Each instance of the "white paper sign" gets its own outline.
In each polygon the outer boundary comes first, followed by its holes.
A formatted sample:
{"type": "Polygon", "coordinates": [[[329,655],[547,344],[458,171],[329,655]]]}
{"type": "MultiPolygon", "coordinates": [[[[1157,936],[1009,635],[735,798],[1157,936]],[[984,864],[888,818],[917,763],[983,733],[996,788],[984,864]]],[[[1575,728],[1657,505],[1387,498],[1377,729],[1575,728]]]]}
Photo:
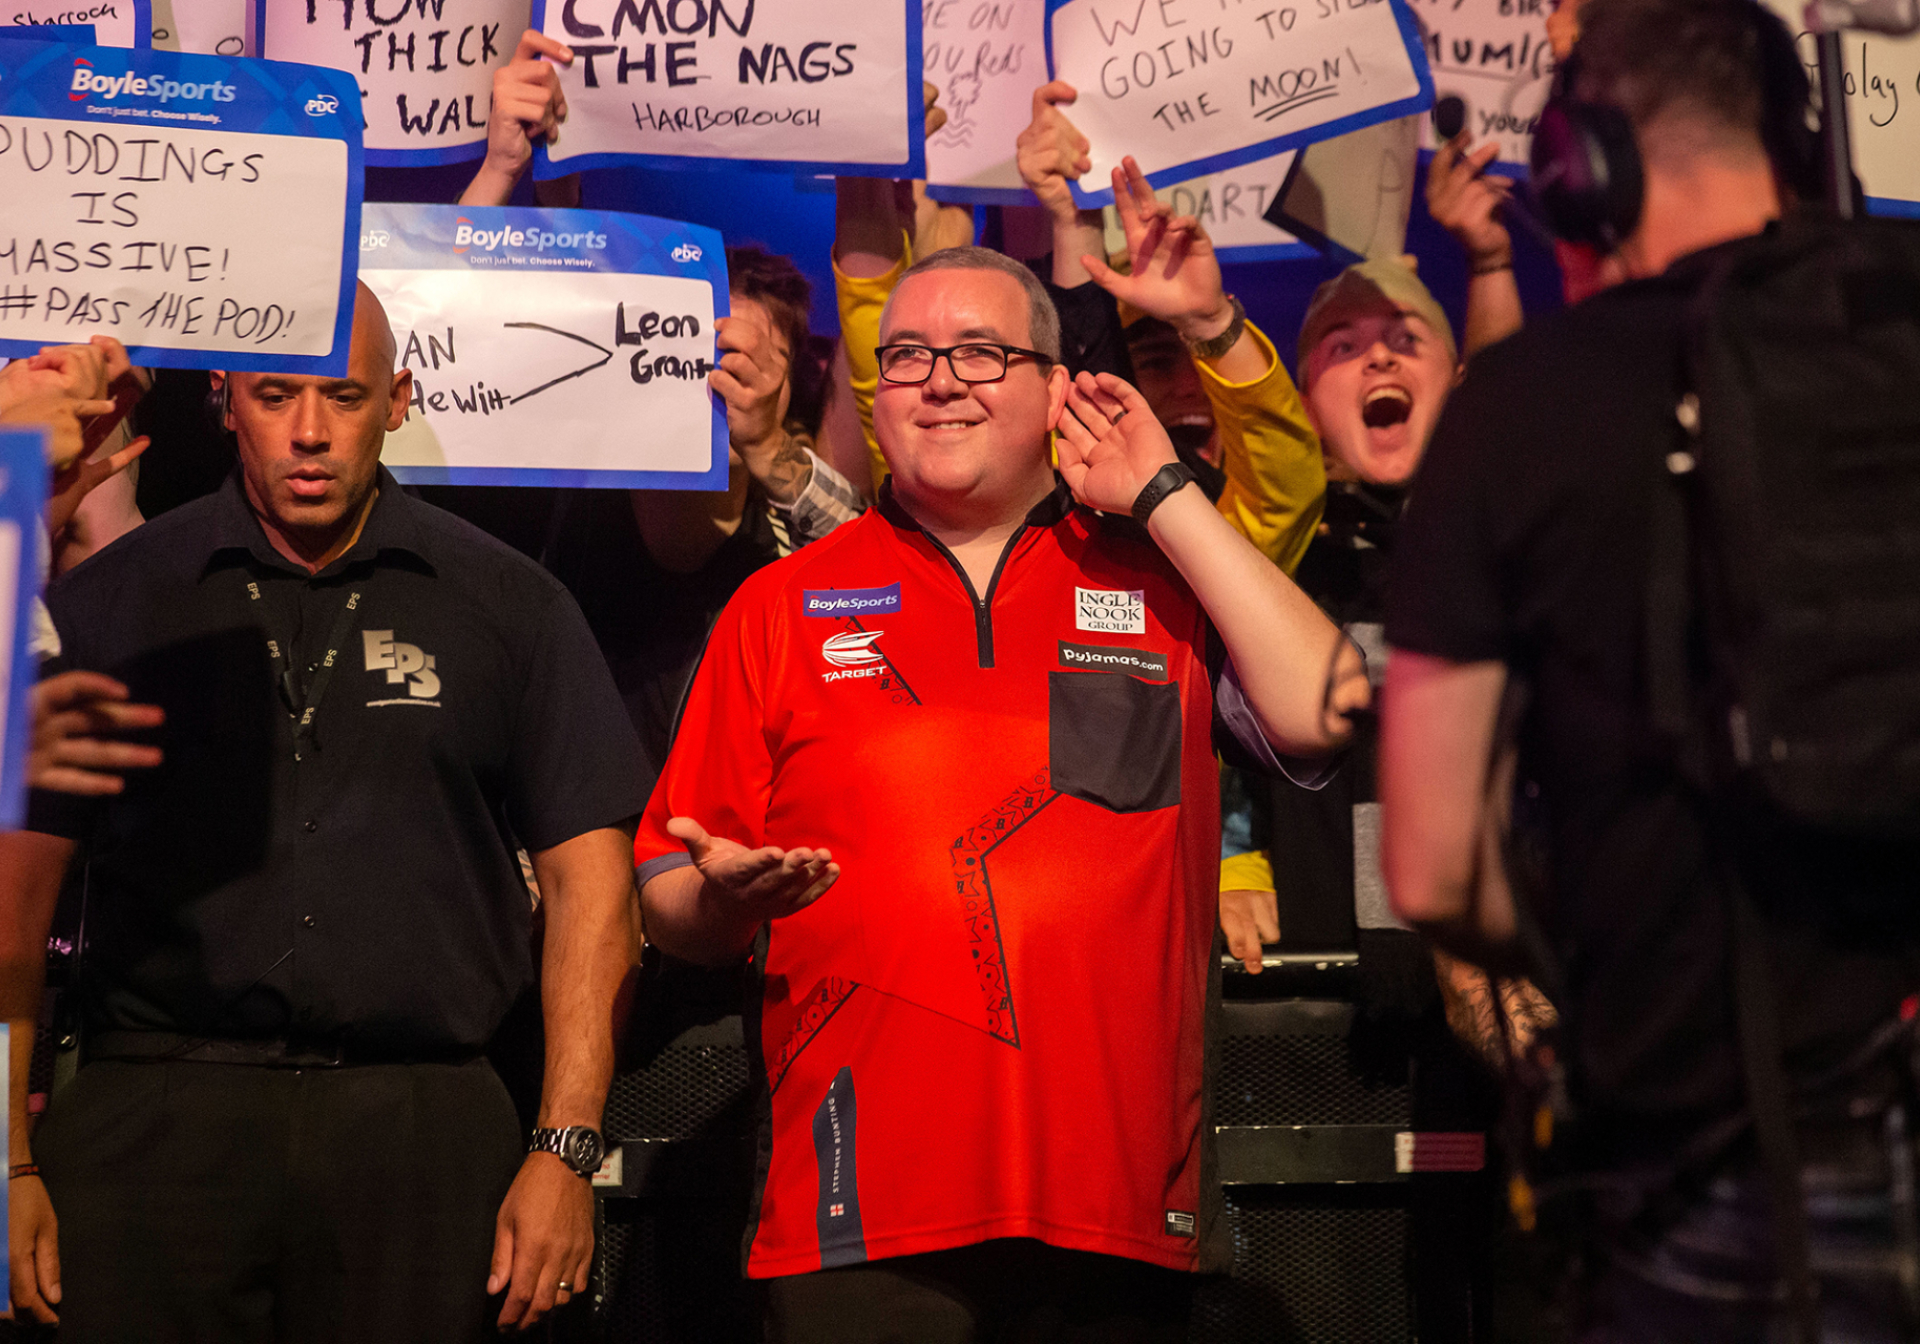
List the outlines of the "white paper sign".
{"type": "Polygon", "coordinates": [[[245,56],[254,54],[248,42],[248,0],[152,0],[153,45],[160,49],[229,56],[245,56]]]}
{"type": "Polygon", "coordinates": [[[0,354],[22,354],[42,344],[105,334],[121,339],[139,365],[337,374],[345,369],[353,277],[348,244],[358,220],[361,171],[352,82],[336,71],[215,56],[8,41],[0,44],[0,88],[11,90],[0,132],[0,354]]]}
{"type": "Polygon", "coordinates": [[[1071,119],[1091,142],[1092,172],[1080,185],[1089,201],[1110,199],[1110,171],[1131,154],[1155,185],[1227,167],[1423,109],[1431,103],[1431,82],[1411,17],[1398,0],[1278,0],[1228,4],[1225,0],[1063,0],[1049,15],[1054,73],[1080,92],[1071,119]]]}
{"type": "Polygon", "coordinates": [[[530,0],[259,0],[262,56],[327,66],[352,74],[360,83],[366,123],[364,142],[368,164],[376,165],[418,165],[478,158],[484,153],[493,71],[511,59],[519,37],[529,24],[530,0]]]}
{"type": "Polygon", "coordinates": [[[924,78],[939,89],[939,106],[947,111],[947,124],[927,141],[927,183],[937,199],[995,204],[1032,204],[1016,165],[1016,138],[1031,120],[1031,93],[1048,80],[1045,46],[1045,0],[922,0],[924,78]]]}
{"type": "Polygon", "coordinates": [[[360,276],[384,303],[402,363],[415,378],[412,405],[404,426],[387,438],[382,460],[404,483],[722,488],[728,474],[725,423],[705,380],[715,354],[714,320],[725,311],[724,242],[714,231],[674,222],[600,212],[375,204],[364,209],[360,276]]]}
{"type": "MultiPolygon", "coordinates": [[[[1920,216],[1920,36],[1893,38],[1850,31],[1842,37],[1849,121],[1855,168],[1868,198],[1876,198],[1875,211],[1920,216]]],[[[1815,37],[1805,31],[1800,0],[1767,0],[1795,36],[1811,81],[1819,83],[1815,37]]]]}
{"type": "Polygon", "coordinates": [[[924,177],[919,0],[874,0],[830,5],[816,0],[548,0],[535,8],[539,27],[574,50],[576,59],[561,75],[570,115],[557,143],[538,150],[536,173],[544,178],[600,166],[700,167],[709,163],[808,172],[924,177]]]}
{"type": "Polygon", "coordinates": [[[140,45],[141,28],[147,7],[146,0],[0,0],[0,26],[11,28],[47,25],[93,24],[96,45],[132,48],[140,45]]]}
{"type": "MultiPolygon", "coordinates": [[[[1215,248],[1228,261],[1257,261],[1317,255],[1311,247],[1263,218],[1264,212],[1279,195],[1298,152],[1289,152],[1156,189],[1157,198],[1168,203],[1176,214],[1195,216],[1206,230],[1215,248]]],[[[1114,206],[1105,206],[1106,244],[1110,255],[1125,248],[1125,238],[1114,206]]]]}
{"type": "MultiPolygon", "coordinates": [[[[1411,0],[1425,28],[1425,48],[1433,75],[1436,100],[1452,95],[1463,99],[1467,112],[1466,127],[1476,148],[1490,139],[1499,141],[1498,162],[1523,168],[1528,164],[1534,125],[1548,95],[1556,67],[1546,33],[1546,21],[1554,0],[1411,0]]],[[[1423,129],[1423,148],[1437,148],[1430,120],[1423,129]]]]}

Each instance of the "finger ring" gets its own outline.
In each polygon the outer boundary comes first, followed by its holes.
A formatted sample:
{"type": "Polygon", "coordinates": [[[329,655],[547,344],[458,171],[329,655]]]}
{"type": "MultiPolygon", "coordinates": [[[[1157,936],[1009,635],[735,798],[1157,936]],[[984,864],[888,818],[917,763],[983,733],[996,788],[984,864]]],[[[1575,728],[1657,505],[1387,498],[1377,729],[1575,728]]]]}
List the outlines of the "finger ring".
{"type": "Polygon", "coordinates": [[[573,1290],[572,1285],[566,1281],[563,1280],[556,1283],[556,1291],[572,1294],[573,1290]]]}
{"type": "Polygon", "coordinates": [[[1130,413],[1129,408],[1123,408],[1117,413],[1110,417],[1110,423],[1116,424],[1128,414],[1130,413]]]}

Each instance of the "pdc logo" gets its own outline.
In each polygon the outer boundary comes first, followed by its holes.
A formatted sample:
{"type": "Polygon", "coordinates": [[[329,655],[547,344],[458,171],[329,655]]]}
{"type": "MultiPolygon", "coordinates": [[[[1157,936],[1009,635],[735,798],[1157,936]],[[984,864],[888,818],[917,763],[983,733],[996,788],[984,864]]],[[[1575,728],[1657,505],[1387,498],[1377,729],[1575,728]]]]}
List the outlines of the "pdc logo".
{"type": "Polygon", "coordinates": [[[69,88],[69,100],[77,102],[97,93],[105,103],[124,96],[156,99],[160,102],[233,102],[237,97],[237,86],[217,81],[183,83],[172,79],[140,76],[129,72],[117,75],[98,74],[86,58],[76,58],[69,88]]]}

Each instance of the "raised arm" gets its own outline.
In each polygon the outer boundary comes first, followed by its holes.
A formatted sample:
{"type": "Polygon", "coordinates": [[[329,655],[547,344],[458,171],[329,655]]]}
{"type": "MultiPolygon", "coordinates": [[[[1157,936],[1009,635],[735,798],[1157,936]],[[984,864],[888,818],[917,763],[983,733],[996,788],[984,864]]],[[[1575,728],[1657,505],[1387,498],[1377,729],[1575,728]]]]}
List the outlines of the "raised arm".
{"type": "Polygon", "coordinates": [[[1464,131],[1438,148],[1427,170],[1426,197],[1429,212],[1461,245],[1467,256],[1469,275],[1463,354],[1466,358],[1520,330],[1525,320],[1513,267],[1511,236],[1498,215],[1511,193],[1511,182],[1485,172],[1499,148],[1493,141],[1468,154],[1469,133],[1464,131]]]}
{"type": "MultiPolygon", "coordinates": [[[[1370,703],[1362,658],[1310,598],[1220,516],[1198,489],[1188,486],[1167,497],[1148,517],[1148,532],[1193,589],[1225,645],[1243,691],[1265,737],[1281,753],[1308,755],[1331,751],[1352,735],[1347,715],[1370,703]]],[[[1176,461],[1171,442],[1138,392],[1117,378],[1082,374],[1071,389],[1058,423],[1060,471],[1079,500],[1097,510],[1125,515],[1158,471],[1176,461]]]]}
{"type": "Polygon", "coordinates": [[[1052,229],[1052,282],[1063,289],[1074,289],[1092,279],[1081,258],[1104,252],[1104,231],[1102,211],[1077,208],[1069,185],[1090,170],[1089,143],[1060,109],[1077,101],[1077,91],[1068,83],[1057,80],[1037,88],[1032,97],[1033,116],[1029,126],[1020,133],[1016,146],[1016,159],[1021,178],[1046,212],[1052,229]]]}
{"type": "MultiPolygon", "coordinates": [[[[536,29],[525,30],[509,63],[495,71],[488,123],[487,152],[478,171],[457,202],[469,206],[499,206],[507,204],[517,183],[532,161],[534,141],[556,142],[569,109],[553,64],[571,65],[573,50],[536,29]]],[[[537,184],[536,193],[541,205],[576,206],[580,203],[578,174],[537,184]]]]}
{"type": "Polygon", "coordinates": [[[1319,519],[1326,488],[1322,451],[1295,386],[1272,344],[1225,293],[1221,269],[1210,239],[1195,217],[1174,215],[1169,205],[1158,200],[1136,162],[1129,156],[1112,176],[1116,208],[1127,237],[1130,267],[1124,276],[1093,255],[1084,259],[1095,281],[1115,297],[1172,326],[1187,347],[1213,411],[1227,485],[1217,504],[1223,517],[1269,559],[1291,573],[1303,555],[1319,519]],[[1237,328],[1238,334],[1225,349],[1213,348],[1237,328]]]}

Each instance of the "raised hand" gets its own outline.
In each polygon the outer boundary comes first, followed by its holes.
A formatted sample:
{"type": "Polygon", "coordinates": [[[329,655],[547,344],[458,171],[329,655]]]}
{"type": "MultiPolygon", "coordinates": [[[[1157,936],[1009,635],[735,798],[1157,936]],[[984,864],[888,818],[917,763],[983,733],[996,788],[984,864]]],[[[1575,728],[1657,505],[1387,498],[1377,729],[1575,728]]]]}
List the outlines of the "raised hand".
{"type": "Polygon", "coordinates": [[[128,703],[128,687],[99,673],[75,670],[59,674],[37,684],[32,693],[33,728],[28,767],[29,787],[83,795],[118,794],[125,787],[119,771],[156,767],[162,761],[160,748],[111,740],[115,733],[158,727],[165,719],[159,707],[128,703]]]}
{"type": "Polygon", "coordinates": [[[1486,169],[1498,153],[1499,143],[1491,141],[1469,154],[1466,150],[1470,134],[1464,131],[1438,148],[1429,167],[1425,192],[1429,212],[1467,251],[1471,270],[1481,271],[1511,264],[1511,237],[1498,215],[1511,193],[1512,183],[1506,178],[1486,175],[1486,169]]]}
{"type": "Polygon", "coordinates": [[[730,444],[751,464],[751,454],[780,437],[789,394],[788,374],[791,356],[779,349],[774,333],[763,311],[752,308],[716,321],[716,340],[722,354],[709,379],[710,387],[726,404],[730,444]]]}
{"type": "Polygon", "coordinates": [[[465,206],[505,205],[533,156],[534,141],[556,142],[569,108],[553,63],[570,66],[574,58],[572,49],[538,30],[529,29],[522,33],[511,60],[494,72],[487,132],[487,149],[479,170],[459,200],[465,206]]]}
{"type": "Polygon", "coordinates": [[[42,424],[52,431],[50,461],[56,471],[67,469],[77,458],[87,456],[107,440],[150,385],[152,374],[132,366],[123,344],[113,337],[94,336],[89,343],[45,347],[32,356],[15,361],[0,372],[0,423],[42,424]]]}
{"type": "Polygon", "coordinates": [[[704,881],[706,894],[738,921],[754,925],[796,913],[824,894],[836,881],[841,871],[826,849],[764,847],[750,851],[735,841],[710,836],[696,820],[677,816],[669,820],[666,830],[684,843],[704,881]]]}
{"type": "Polygon", "coordinates": [[[727,407],[730,444],[748,471],[776,503],[791,504],[805,491],[812,475],[812,457],[785,432],[785,418],[790,399],[790,354],[782,352],[764,310],[755,305],[717,322],[717,341],[723,355],[708,382],[727,407]]]}
{"type": "Polygon", "coordinates": [[[53,475],[46,517],[49,535],[57,540],[84,500],[93,490],[124,470],[142,455],[150,445],[150,438],[141,435],[113,453],[103,456],[83,456],[71,460],[53,475]]]}
{"type": "MultiPolygon", "coordinates": [[[[76,401],[51,384],[40,382],[41,375],[27,375],[10,380],[12,385],[0,400],[0,425],[40,426],[48,430],[48,464],[57,472],[67,471],[89,451],[92,422],[114,415],[116,403],[108,399],[76,401]]],[[[23,366],[23,360],[8,368],[23,366]]]]}
{"type": "Polygon", "coordinates": [[[1185,341],[1202,341],[1221,334],[1232,323],[1233,309],[1224,291],[1219,263],[1210,240],[1195,216],[1174,216],[1170,206],[1158,200],[1135,160],[1129,155],[1112,174],[1115,207],[1127,239],[1131,274],[1121,275],[1092,254],[1081,258],[1095,282],[1118,299],[1172,325],[1185,341]]]}
{"type": "Polygon", "coordinates": [[[1056,426],[1059,470],[1079,502],[1105,512],[1128,515],[1137,496],[1159,470],[1177,459],[1170,439],[1137,389],[1113,375],[1082,372],[1068,388],[1066,406],[1056,426]]]}
{"type": "Polygon", "coordinates": [[[1033,116],[1029,125],[1019,133],[1016,143],[1017,164],[1022,180],[1054,220],[1073,221],[1078,213],[1069,184],[1091,170],[1090,143],[1071,123],[1060,109],[1077,101],[1077,91],[1067,82],[1056,80],[1037,88],[1032,95],[1033,116]]]}
{"type": "Polygon", "coordinates": [[[929,140],[945,126],[949,118],[947,110],[938,106],[939,89],[932,82],[923,80],[924,137],[929,140]]]}

